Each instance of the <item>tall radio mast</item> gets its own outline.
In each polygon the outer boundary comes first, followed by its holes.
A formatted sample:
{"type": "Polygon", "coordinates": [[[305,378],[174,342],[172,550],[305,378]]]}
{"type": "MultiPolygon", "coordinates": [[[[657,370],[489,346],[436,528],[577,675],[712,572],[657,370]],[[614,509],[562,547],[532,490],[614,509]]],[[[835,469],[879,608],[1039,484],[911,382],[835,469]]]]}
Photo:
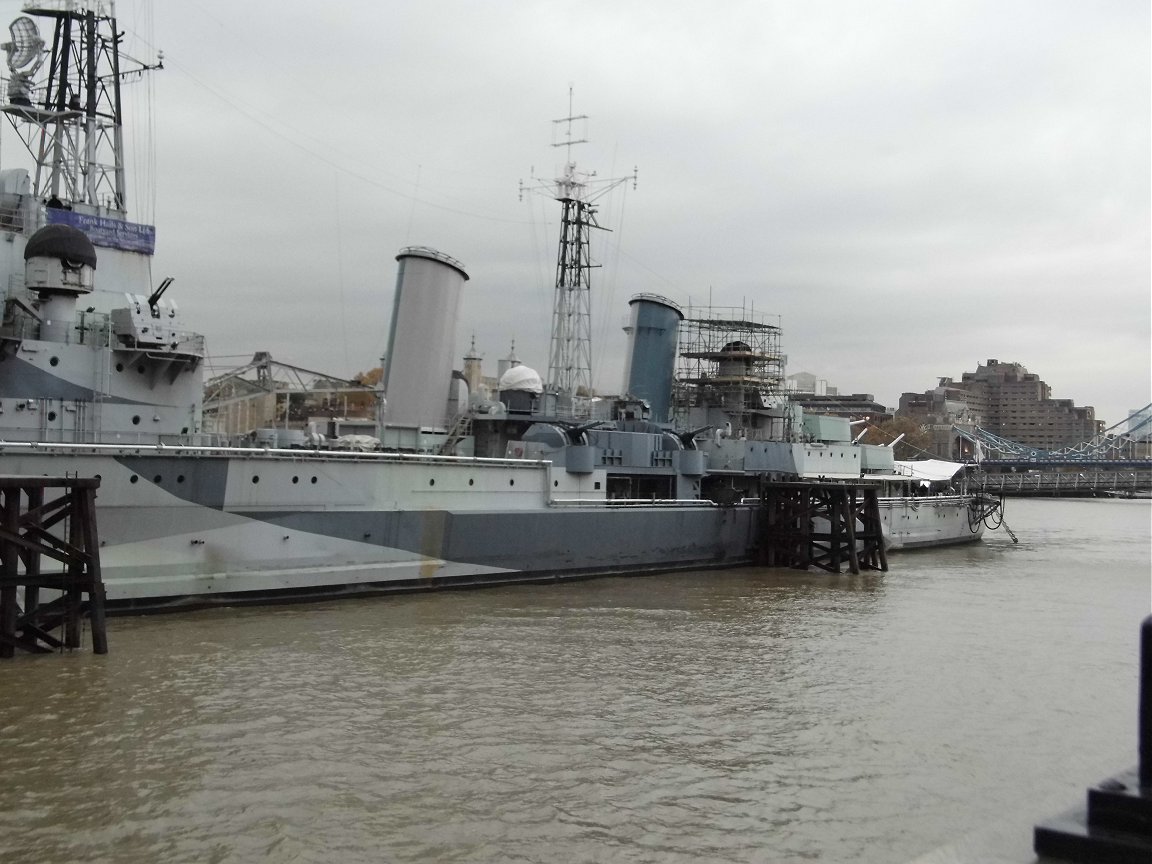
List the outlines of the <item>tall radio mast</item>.
{"type": "Polygon", "coordinates": [[[572,92],[569,88],[569,116],[552,121],[559,139],[552,146],[565,148],[566,156],[562,175],[549,184],[549,191],[562,207],[561,228],[558,246],[547,385],[569,395],[592,395],[591,354],[591,304],[590,271],[594,266],[590,254],[589,233],[592,228],[604,230],[597,222],[595,201],[617,186],[631,179],[635,189],[637,170],[630,177],[602,180],[595,180],[595,173],[579,172],[572,156],[572,146],[587,142],[587,138],[574,134],[574,125],[587,120],[587,115],[575,115],[572,110],[572,92]]]}

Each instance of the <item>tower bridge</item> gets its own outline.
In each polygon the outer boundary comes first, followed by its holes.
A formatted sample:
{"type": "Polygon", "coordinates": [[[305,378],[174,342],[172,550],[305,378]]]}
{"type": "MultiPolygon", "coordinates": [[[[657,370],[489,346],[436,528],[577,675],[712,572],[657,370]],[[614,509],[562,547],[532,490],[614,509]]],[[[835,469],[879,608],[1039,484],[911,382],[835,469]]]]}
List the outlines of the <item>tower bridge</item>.
{"type": "Polygon", "coordinates": [[[1128,425],[1129,420],[1121,421],[1088,440],[1055,450],[1046,450],[1001,437],[979,426],[969,427],[953,426],[952,431],[959,441],[963,453],[982,468],[984,486],[1007,494],[1070,495],[1117,494],[1130,497],[1142,497],[1152,490],[1152,412],[1147,411],[1151,404],[1132,416],[1144,418],[1121,432],[1118,427],[1128,425]]]}

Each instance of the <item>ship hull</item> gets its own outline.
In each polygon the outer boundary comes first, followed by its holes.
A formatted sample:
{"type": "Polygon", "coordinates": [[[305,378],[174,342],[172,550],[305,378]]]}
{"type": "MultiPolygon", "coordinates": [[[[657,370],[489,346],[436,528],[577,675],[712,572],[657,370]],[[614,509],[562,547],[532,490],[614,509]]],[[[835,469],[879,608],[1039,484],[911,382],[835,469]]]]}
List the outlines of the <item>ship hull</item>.
{"type": "Polygon", "coordinates": [[[757,511],[752,506],[718,507],[707,502],[621,505],[605,501],[553,497],[551,490],[561,485],[549,463],[508,460],[459,460],[250,451],[239,454],[168,455],[158,448],[65,448],[53,453],[37,453],[37,446],[8,446],[0,457],[1,470],[10,474],[100,476],[97,511],[102,575],[111,609],[148,610],[216,604],[335,597],[388,591],[741,565],[752,562],[757,511]]]}
{"type": "Polygon", "coordinates": [[[956,545],[980,541],[985,527],[982,520],[972,519],[972,495],[944,495],[929,497],[896,497],[879,499],[879,511],[887,550],[894,551],[956,545]]]}

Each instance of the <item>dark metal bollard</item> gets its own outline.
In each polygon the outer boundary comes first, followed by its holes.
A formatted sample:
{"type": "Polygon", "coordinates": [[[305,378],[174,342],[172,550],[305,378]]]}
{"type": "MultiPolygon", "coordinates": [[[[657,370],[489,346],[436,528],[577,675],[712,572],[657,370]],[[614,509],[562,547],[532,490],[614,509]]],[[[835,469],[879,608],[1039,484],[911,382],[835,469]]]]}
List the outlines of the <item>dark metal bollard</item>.
{"type": "Polygon", "coordinates": [[[1062,814],[1034,827],[1034,850],[1041,856],[1088,864],[1145,864],[1152,861],[1152,614],[1141,623],[1138,719],[1138,766],[1089,788],[1086,808],[1062,814]]]}
{"type": "Polygon", "coordinates": [[[1141,624],[1141,633],[1138,736],[1139,781],[1141,789],[1152,789],[1152,615],[1148,615],[1141,624]]]}

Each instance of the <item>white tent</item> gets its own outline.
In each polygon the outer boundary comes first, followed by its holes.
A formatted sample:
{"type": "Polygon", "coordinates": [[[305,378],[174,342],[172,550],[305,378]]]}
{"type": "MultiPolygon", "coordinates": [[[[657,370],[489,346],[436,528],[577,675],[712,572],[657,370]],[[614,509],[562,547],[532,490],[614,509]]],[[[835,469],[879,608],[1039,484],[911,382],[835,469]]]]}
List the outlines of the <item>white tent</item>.
{"type": "Polygon", "coordinates": [[[942,460],[929,459],[910,461],[895,460],[894,465],[896,473],[910,478],[934,482],[953,480],[956,474],[970,466],[966,464],[942,460]]]}

